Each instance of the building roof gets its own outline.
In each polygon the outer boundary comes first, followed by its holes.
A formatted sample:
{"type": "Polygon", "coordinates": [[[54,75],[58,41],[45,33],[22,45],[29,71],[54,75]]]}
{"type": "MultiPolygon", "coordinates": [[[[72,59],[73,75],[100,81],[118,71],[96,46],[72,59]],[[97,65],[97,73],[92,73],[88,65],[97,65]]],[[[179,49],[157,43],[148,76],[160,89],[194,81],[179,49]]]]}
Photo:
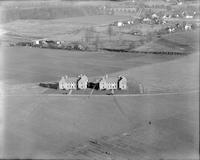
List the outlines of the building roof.
{"type": "Polygon", "coordinates": [[[108,83],[117,83],[119,79],[118,77],[104,77],[100,80],[104,80],[108,83]]]}
{"type": "Polygon", "coordinates": [[[86,75],[82,75],[82,73],[80,76],[76,77],[68,77],[67,75],[62,77],[61,80],[62,81],[64,81],[66,83],[75,83],[81,79],[88,80],[87,76],[86,75]]]}
{"type": "Polygon", "coordinates": [[[119,79],[120,81],[123,80],[127,81],[126,77],[122,76],[121,75],[119,79]]]}
{"type": "Polygon", "coordinates": [[[82,75],[82,74],[77,77],[81,78],[85,78],[87,79],[89,78],[85,75],[82,75]]]}
{"type": "Polygon", "coordinates": [[[100,79],[100,81],[104,80],[105,82],[110,83],[117,83],[122,80],[123,80],[127,81],[126,77],[122,76],[116,77],[108,77],[108,75],[106,75],[100,79]]]}
{"type": "Polygon", "coordinates": [[[77,77],[67,77],[69,78],[65,78],[65,82],[70,83],[76,83],[79,78],[77,77]]]}

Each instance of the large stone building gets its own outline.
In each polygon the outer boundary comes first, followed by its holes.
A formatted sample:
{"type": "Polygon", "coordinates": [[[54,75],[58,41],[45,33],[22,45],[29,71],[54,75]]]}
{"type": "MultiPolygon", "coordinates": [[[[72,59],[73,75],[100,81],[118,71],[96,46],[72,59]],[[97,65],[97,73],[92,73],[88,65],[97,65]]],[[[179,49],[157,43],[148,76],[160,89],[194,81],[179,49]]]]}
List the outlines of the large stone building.
{"type": "Polygon", "coordinates": [[[60,81],[59,82],[59,89],[64,90],[70,90],[83,89],[87,89],[88,77],[85,75],[81,75],[77,77],[70,77],[66,76],[62,77],[60,81]]]}
{"type": "Polygon", "coordinates": [[[109,90],[114,90],[118,89],[125,90],[127,89],[127,80],[124,76],[114,77],[108,77],[107,75],[103,77],[99,82],[99,89],[102,90],[104,89],[109,90]]]}

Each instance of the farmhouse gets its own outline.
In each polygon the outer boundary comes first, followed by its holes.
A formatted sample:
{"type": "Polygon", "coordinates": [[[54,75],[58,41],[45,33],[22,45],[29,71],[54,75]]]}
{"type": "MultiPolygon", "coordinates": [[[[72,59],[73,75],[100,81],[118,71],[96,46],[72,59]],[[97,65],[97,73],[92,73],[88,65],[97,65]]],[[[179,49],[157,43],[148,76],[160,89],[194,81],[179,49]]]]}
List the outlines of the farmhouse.
{"type": "Polygon", "coordinates": [[[184,28],[186,29],[184,30],[191,30],[192,29],[192,25],[188,24],[186,24],[184,28]]]}
{"type": "Polygon", "coordinates": [[[34,40],[33,43],[33,45],[37,46],[42,45],[42,43],[46,40],[42,39],[37,39],[39,40],[34,40]]]}
{"type": "Polygon", "coordinates": [[[176,31],[175,30],[175,28],[173,27],[169,26],[166,28],[169,33],[176,31]]]}
{"type": "Polygon", "coordinates": [[[186,15],[185,18],[190,19],[194,18],[193,17],[192,15],[186,15]]]}
{"type": "Polygon", "coordinates": [[[78,50],[83,51],[87,49],[87,47],[81,43],[79,42],[72,42],[68,44],[67,43],[66,49],[73,50],[78,50]]]}
{"type": "Polygon", "coordinates": [[[114,90],[118,89],[125,90],[127,89],[127,80],[126,78],[122,76],[118,77],[108,77],[107,75],[103,77],[99,82],[99,89],[102,90],[104,89],[109,90],[114,90]]]}
{"type": "Polygon", "coordinates": [[[151,17],[154,18],[159,18],[159,16],[158,15],[154,13],[154,15],[153,13],[151,17]]]}
{"type": "Polygon", "coordinates": [[[70,77],[66,76],[62,77],[60,81],[59,82],[59,89],[64,90],[71,90],[82,89],[86,89],[87,87],[88,79],[86,75],[81,75],[77,77],[70,77]]]}
{"type": "Polygon", "coordinates": [[[117,26],[120,27],[124,26],[124,23],[119,21],[118,23],[117,21],[117,26]]]}
{"type": "Polygon", "coordinates": [[[117,89],[118,82],[118,78],[114,77],[108,77],[106,76],[102,78],[99,83],[99,88],[100,90],[107,89],[105,90],[113,89],[117,89]]]}
{"type": "Polygon", "coordinates": [[[51,47],[56,48],[60,46],[61,46],[62,41],[61,43],[61,41],[57,41],[44,39],[37,39],[39,40],[34,40],[32,44],[33,44],[33,46],[38,47],[49,48],[53,48],[51,47]]]}
{"type": "Polygon", "coordinates": [[[177,2],[177,5],[181,5],[184,4],[180,1],[181,2],[177,2]]]}
{"type": "Polygon", "coordinates": [[[165,15],[161,18],[165,19],[173,17],[172,16],[168,14],[165,15]]]}
{"type": "Polygon", "coordinates": [[[35,45],[39,45],[40,44],[40,40],[36,40],[33,42],[35,45]]]}

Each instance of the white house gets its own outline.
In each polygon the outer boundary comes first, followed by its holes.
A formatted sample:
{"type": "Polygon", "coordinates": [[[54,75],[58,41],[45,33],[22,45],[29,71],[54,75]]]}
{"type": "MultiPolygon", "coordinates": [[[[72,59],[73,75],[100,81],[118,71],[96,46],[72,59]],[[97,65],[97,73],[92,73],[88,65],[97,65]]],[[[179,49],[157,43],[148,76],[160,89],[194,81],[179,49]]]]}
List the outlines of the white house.
{"type": "Polygon", "coordinates": [[[103,77],[99,82],[99,89],[102,90],[104,89],[109,90],[114,90],[118,89],[125,90],[127,89],[127,80],[126,78],[122,76],[118,77],[108,77],[107,75],[103,77]]]}
{"type": "Polygon", "coordinates": [[[191,30],[192,29],[192,25],[188,24],[186,24],[184,28],[186,29],[184,30],[191,30]]]}
{"type": "Polygon", "coordinates": [[[61,77],[61,80],[59,82],[59,88],[60,90],[64,90],[65,88],[64,87],[65,81],[65,77],[61,77]]]}
{"type": "Polygon", "coordinates": [[[72,77],[64,76],[64,78],[63,76],[59,82],[59,89],[66,90],[78,89],[77,88],[77,84],[78,78],[76,77],[72,77]]]}
{"type": "Polygon", "coordinates": [[[180,1],[181,2],[177,2],[177,5],[181,5],[184,4],[180,1]]]}
{"type": "Polygon", "coordinates": [[[71,90],[82,89],[86,89],[87,87],[88,79],[86,75],[81,75],[77,77],[70,77],[66,76],[62,77],[60,81],[59,82],[59,89],[64,90],[71,90]]]}
{"type": "Polygon", "coordinates": [[[117,26],[120,27],[124,26],[124,23],[120,21],[118,23],[117,21],[117,26]]]}
{"type": "Polygon", "coordinates": [[[143,22],[150,22],[152,20],[149,18],[143,18],[143,22]]]}
{"type": "Polygon", "coordinates": [[[39,40],[34,40],[33,43],[33,45],[38,46],[48,46],[47,40],[48,41],[47,39],[37,39],[39,40]]]}
{"type": "Polygon", "coordinates": [[[159,18],[157,14],[153,13],[155,14],[152,14],[152,18],[159,18]]]}
{"type": "Polygon", "coordinates": [[[40,40],[35,40],[35,44],[38,45],[40,44],[40,40]]]}
{"type": "Polygon", "coordinates": [[[175,31],[175,28],[169,28],[168,30],[170,33],[175,31]]]}
{"type": "Polygon", "coordinates": [[[34,40],[33,43],[35,45],[41,45],[43,43],[44,39],[37,39],[39,40],[34,40]]]}
{"type": "Polygon", "coordinates": [[[190,19],[194,18],[193,17],[192,15],[186,15],[185,18],[190,19]]]}
{"type": "Polygon", "coordinates": [[[173,17],[172,16],[168,14],[165,15],[161,18],[165,19],[173,17]]]}
{"type": "Polygon", "coordinates": [[[114,77],[110,77],[106,76],[102,78],[99,83],[99,88],[100,90],[105,89],[107,90],[112,89],[117,89],[118,87],[118,78],[114,77]]]}

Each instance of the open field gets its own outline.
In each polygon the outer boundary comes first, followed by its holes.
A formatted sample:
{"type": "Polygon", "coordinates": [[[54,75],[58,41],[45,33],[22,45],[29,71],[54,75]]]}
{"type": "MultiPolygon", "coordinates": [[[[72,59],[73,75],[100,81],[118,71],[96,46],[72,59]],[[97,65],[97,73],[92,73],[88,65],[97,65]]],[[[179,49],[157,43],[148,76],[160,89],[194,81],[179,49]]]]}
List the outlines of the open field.
{"type": "Polygon", "coordinates": [[[98,8],[99,4],[93,5],[96,3],[91,2],[87,2],[87,5],[84,5],[84,3],[75,2],[71,1],[72,2],[52,1],[48,1],[50,2],[44,1],[28,1],[30,2],[23,1],[19,2],[12,1],[8,2],[2,2],[1,4],[2,12],[1,21],[4,22],[8,22],[17,20],[22,19],[41,19],[45,20],[61,18],[77,17],[84,16],[93,15],[97,15],[102,14],[101,10],[98,8]]]}
{"type": "Polygon", "coordinates": [[[102,159],[113,158],[117,160],[121,158],[126,159],[130,158],[139,159],[169,159],[167,158],[180,159],[186,158],[193,159],[198,159],[198,130],[197,126],[198,120],[198,93],[192,93],[188,94],[156,95],[148,96],[126,97],[84,97],[48,96],[17,96],[5,96],[5,134],[4,156],[8,158],[50,158],[95,159],[102,159]],[[93,139],[92,143],[89,139],[93,139]]]}
{"type": "MultiPolygon", "coordinates": [[[[22,41],[28,41],[41,38],[47,38],[56,40],[60,40],[71,41],[80,40],[85,38],[85,32],[89,25],[90,26],[96,27],[103,25],[107,25],[115,21],[120,20],[127,20],[128,18],[129,17],[122,16],[100,15],[96,16],[92,15],[94,16],[75,17],[71,18],[55,19],[46,21],[42,20],[20,20],[11,22],[4,25],[8,33],[4,36],[4,39],[7,39],[13,42],[15,38],[17,38],[22,41]]],[[[101,27],[97,30],[102,30],[101,27]]],[[[106,27],[104,27],[103,30],[106,30],[106,27]]]]}
{"type": "Polygon", "coordinates": [[[1,72],[1,80],[6,82],[10,82],[13,84],[18,84],[35,82],[50,81],[55,81],[59,80],[61,76],[66,74],[71,75],[77,75],[82,73],[86,74],[90,77],[97,76],[101,76],[112,73],[132,68],[155,63],[162,62],[167,60],[171,60],[177,58],[177,56],[157,55],[134,54],[130,53],[126,53],[92,52],[81,52],[73,51],[75,52],[67,51],[46,49],[32,48],[16,47],[11,48],[4,48],[1,53],[4,60],[4,64],[5,68],[1,72]]]}
{"type": "MultiPolygon", "coordinates": [[[[15,48],[15,51],[18,51],[17,58],[13,58],[13,50],[7,50],[6,54],[4,54],[5,59],[4,61],[7,67],[1,73],[1,79],[5,84],[5,92],[12,95],[19,94],[23,95],[26,94],[30,95],[33,94],[41,94],[43,93],[50,94],[58,92],[47,88],[36,87],[40,82],[51,81],[58,81],[62,75],[66,75],[66,74],[75,76],[82,73],[86,74],[93,79],[98,78],[106,74],[111,74],[117,76],[122,75],[127,76],[130,87],[130,93],[138,93],[138,87],[137,83],[142,83],[146,93],[158,92],[181,92],[194,90],[198,90],[199,86],[198,84],[199,78],[198,68],[199,60],[199,53],[194,53],[190,55],[181,57],[169,55],[151,55],[127,53],[97,53],[89,52],[84,54],[81,52],[62,52],[64,51],[56,52],[49,52],[51,50],[42,49],[30,50],[34,52],[31,53],[29,48],[15,48]],[[33,58],[38,54],[41,54],[42,59],[33,58]],[[25,64],[26,69],[22,68],[25,64]],[[47,53],[41,51],[48,51],[48,55],[47,53]],[[24,52],[26,50],[30,52],[24,52]]],[[[87,94],[91,93],[87,90],[87,94]]]]}
{"type": "Polygon", "coordinates": [[[142,83],[147,93],[158,92],[156,93],[167,92],[181,92],[195,90],[199,90],[199,68],[198,70],[199,62],[199,53],[194,54],[192,55],[186,56],[176,60],[160,63],[150,65],[146,66],[142,66],[138,68],[133,68],[122,72],[116,73],[118,74],[122,74],[126,76],[127,76],[130,81],[134,80],[142,83]]]}

